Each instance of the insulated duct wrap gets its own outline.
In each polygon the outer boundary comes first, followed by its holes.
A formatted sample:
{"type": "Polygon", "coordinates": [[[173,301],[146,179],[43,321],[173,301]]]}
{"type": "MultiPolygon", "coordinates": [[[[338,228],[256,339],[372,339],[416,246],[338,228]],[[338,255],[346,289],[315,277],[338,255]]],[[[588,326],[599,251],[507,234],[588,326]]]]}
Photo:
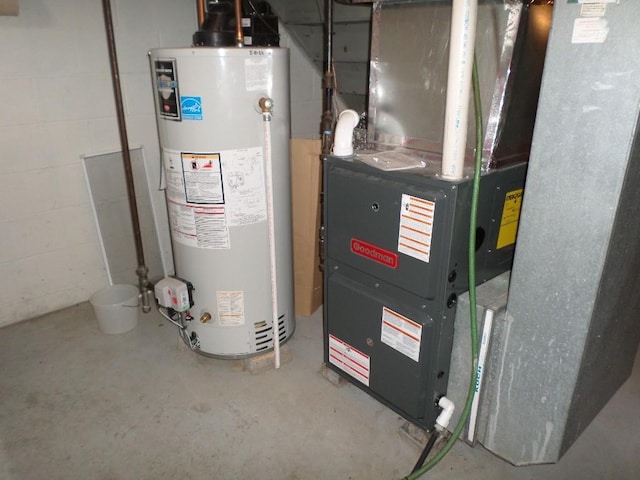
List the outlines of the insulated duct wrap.
{"type": "MultiPolygon", "coordinates": [[[[374,2],[373,7],[370,67],[368,143],[382,149],[401,147],[441,154],[444,132],[445,106],[452,6],[450,1],[434,1],[374,2]]],[[[532,17],[535,22],[539,15],[530,15],[530,11],[541,7],[550,16],[551,6],[524,6],[520,0],[480,0],[478,8],[476,55],[478,60],[485,135],[483,153],[483,167],[485,171],[504,161],[523,160],[528,156],[548,31],[532,28],[529,24],[532,17]],[[508,137],[503,136],[506,119],[514,125],[508,133],[525,132],[508,137]],[[519,96],[518,108],[512,109],[511,99],[516,90],[519,96]],[[528,48],[529,57],[519,55],[523,48],[528,48]]],[[[466,158],[470,161],[473,155],[473,136],[468,136],[466,158]]],[[[472,106],[469,110],[469,131],[474,131],[475,125],[472,106]]]]}

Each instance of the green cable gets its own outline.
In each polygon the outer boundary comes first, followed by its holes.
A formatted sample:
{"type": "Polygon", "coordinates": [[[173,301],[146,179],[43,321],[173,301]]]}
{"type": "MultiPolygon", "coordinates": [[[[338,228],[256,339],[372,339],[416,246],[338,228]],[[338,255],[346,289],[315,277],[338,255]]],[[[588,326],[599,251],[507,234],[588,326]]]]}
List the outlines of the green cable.
{"type": "Polygon", "coordinates": [[[475,168],[473,183],[469,233],[468,255],[469,271],[468,275],[469,281],[470,323],[472,371],[467,397],[461,416],[450,438],[439,452],[420,469],[404,478],[404,480],[415,480],[431,469],[447,455],[458,439],[469,417],[476,387],[478,364],[478,340],[476,300],[475,259],[476,243],[477,213],[482,159],[483,133],[479,82],[477,66],[477,62],[474,56],[472,79],[476,129],[475,168]]]}

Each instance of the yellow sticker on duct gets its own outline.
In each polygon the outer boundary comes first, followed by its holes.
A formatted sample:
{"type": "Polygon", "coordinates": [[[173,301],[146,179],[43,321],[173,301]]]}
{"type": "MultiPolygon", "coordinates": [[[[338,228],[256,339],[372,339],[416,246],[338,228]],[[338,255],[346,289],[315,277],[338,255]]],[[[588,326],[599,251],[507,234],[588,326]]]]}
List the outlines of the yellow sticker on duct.
{"type": "Polygon", "coordinates": [[[523,194],[523,189],[518,189],[506,193],[496,248],[499,249],[506,247],[515,243],[516,239],[523,194]]]}

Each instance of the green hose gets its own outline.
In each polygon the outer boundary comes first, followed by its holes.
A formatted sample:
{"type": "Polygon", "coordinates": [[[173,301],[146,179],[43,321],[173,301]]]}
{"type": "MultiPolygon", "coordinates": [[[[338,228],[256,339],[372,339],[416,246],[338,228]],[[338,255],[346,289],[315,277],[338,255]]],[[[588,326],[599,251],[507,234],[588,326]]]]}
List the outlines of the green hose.
{"type": "Polygon", "coordinates": [[[476,130],[475,169],[473,183],[470,219],[468,252],[469,274],[470,328],[471,342],[472,372],[466,401],[460,418],[450,438],[439,452],[421,468],[407,476],[403,480],[415,480],[431,469],[447,455],[459,437],[469,416],[476,387],[478,364],[478,345],[476,297],[475,262],[477,215],[481,168],[482,164],[482,152],[483,132],[480,93],[477,62],[474,56],[472,79],[476,130]]]}

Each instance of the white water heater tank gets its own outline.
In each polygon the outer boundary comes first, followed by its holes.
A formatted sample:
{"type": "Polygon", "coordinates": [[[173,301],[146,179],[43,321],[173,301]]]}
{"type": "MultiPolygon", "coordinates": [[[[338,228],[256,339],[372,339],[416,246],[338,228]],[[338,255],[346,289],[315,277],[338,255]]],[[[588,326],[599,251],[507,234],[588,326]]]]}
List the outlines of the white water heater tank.
{"type": "Polygon", "coordinates": [[[190,47],[154,49],[150,53],[152,75],[176,276],[193,284],[193,302],[186,325],[188,337],[197,340],[198,352],[213,357],[240,358],[268,351],[274,348],[270,256],[270,240],[275,244],[278,325],[275,329],[280,343],[288,340],[294,330],[289,143],[290,139],[289,72],[288,50],[283,48],[190,47]],[[271,151],[274,236],[269,233],[265,157],[271,151]],[[259,103],[262,98],[273,99],[269,138],[259,103]]]}

